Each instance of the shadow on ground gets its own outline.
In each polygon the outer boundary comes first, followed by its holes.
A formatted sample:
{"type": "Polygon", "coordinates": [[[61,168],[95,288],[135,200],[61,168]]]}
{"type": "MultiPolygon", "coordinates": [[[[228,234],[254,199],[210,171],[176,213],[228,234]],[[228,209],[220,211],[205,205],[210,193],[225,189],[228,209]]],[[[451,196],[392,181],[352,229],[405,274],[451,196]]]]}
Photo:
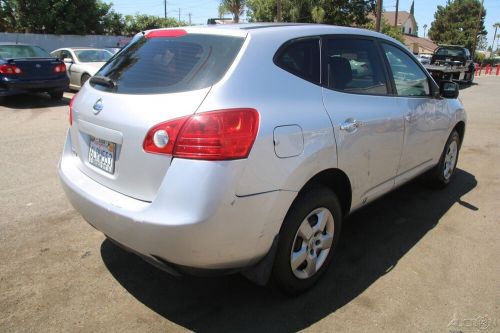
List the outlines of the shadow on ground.
{"type": "Polygon", "coordinates": [[[457,168],[454,181],[445,190],[437,191],[428,189],[416,181],[408,184],[351,215],[345,222],[340,243],[332,266],[316,287],[307,293],[296,298],[288,298],[272,288],[257,287],[239,275],[211,278],[184,277],[180,279],[173,278],[151,266],[132,254],[126,252],[107,240],[102,243],[101,254],[105,265],[120,284],[138,300],[168,320],[193,331],[228,331],[232,332],[255,331],[295,331],[305,328],[327,316],[348,303],[397,265],[399,260],[432,229],[438,224],[442,216],[456,203],[473,210],[479,210],[474,204],[465,202],[460,198],[477,186],[475,176],[457,168]]]}
{"type": "Polygon", "coordinates": [[[1,101],[0,105],[12,109],[40,109],[44,108],[53,107],[64,106],[69,104],[70,100],[69,98],[65,97],[58,101],[51,100],[50,96],[45,93],[34,93],[28,94],[18,95],[3,97],[3,101],[1,101]]]}

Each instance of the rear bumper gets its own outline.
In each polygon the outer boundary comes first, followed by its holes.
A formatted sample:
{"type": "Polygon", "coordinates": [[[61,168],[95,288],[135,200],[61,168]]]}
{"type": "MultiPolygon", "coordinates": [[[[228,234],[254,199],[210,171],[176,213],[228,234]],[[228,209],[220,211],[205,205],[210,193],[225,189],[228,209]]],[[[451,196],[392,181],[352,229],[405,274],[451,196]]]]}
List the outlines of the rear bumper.
{"type": "Polygon", "coordinates": [[[291,203],[296,196],[296,192],[276,191],[242,197],[234,195],[235,174],[231,169],[231,162],[214,162],[173,159],[156,197],[152,202],[146,202],[128,197],[101,185],[82,173],[77,166],[77,158],[71,150],[70,138],[68,137],[59,167],[59,176],[68,198],[77,211],[93,226],[112,239],[131,250],[158,262],[167,262],[175,265],[199,269],[234,269],[246,267],[255,263],[268,252],[291,203]],[[189,168],[190,174],[184,174],[189,168]],[[200,166],[193,167],[193,163],[200,166]]]}
{"type": "Polygon", "coordinates": [[[62,91],[67,90],[69,86],[69,78],[65,75],[55,79],[39,80],[29,80],[10,79],[0,78],[0,96],[7,96],[20,94],[32,92],[39,92],[62,91]]]}

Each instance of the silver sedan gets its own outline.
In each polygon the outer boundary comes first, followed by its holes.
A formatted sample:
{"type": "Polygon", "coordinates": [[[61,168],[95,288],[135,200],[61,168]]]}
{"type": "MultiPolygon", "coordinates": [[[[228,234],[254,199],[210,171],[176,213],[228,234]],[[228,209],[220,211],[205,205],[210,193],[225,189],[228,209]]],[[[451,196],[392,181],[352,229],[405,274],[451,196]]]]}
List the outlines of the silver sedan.
{"type": "Polygon", "coordinates": [[[70,89],[79,90],[83,84],[101,68],[113,55],[112,53],[105,49],[91,48],[76,47],[72,48],[61,48],[50,53],[52,55],[64,61],[66,65],[67,71],[70,81],[70,89]]]}

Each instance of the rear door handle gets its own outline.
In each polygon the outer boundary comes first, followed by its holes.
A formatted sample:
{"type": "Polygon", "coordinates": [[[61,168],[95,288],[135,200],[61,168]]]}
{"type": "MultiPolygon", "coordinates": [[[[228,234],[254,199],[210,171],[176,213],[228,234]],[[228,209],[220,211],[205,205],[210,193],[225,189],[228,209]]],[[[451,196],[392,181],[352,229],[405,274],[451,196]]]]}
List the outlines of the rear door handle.
{"type": "Polygon", "coordinates": [[[340,130],[343,130],[349,133],[351,133],[355,131],[360,127],[362,123],[352,118],[350,118],[344,121],[345,122],[340,123],[340,130]]]}

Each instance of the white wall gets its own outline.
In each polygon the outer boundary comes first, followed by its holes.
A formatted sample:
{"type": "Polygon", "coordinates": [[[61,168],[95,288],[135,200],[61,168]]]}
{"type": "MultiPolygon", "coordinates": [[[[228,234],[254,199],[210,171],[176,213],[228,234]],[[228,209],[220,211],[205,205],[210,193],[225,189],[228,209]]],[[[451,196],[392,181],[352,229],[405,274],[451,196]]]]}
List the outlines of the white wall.
{"type": "Polygon", "coordinates": [[[116,47],[117,45],[124,46],[130,39],[129,37],[117,36],[91,35],[80,36],[78,35],[62,35],[42,34],[20,33],[10,33],[0,32],[0,42],[14,42],[37,45],[49,52],[62,47],[95,47],[99,48],[110,47],[116,47]]]}

